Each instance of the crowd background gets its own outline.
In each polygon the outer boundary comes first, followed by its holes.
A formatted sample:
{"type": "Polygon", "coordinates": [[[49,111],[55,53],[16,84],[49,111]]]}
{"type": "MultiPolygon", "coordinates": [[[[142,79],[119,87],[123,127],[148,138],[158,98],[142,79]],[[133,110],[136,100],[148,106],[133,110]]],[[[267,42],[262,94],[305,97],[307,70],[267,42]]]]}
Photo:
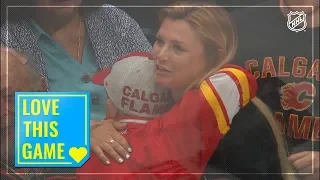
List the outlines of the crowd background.
{"type": "MultiPolygon", "coordinates": [[[[129,14],[132,18],[136,20],[142,28],[147,29],[152,29],[154,32],[159,26],[157,15],[158,15],[159,8],[155,7],[149,7],[147,8],[142,6],[165,6],[175,1],[176,0],[163,0],[159,1],[155,0],[97,0],[99,1],[103,1],[107,4],[118,6],[141,6],[136,8],[128,7],[119,7],[129,14]],[[145,18],[146,13],[148,16],[148,18],[145,18]]],[[[226,6],[249,6],[258,4],[267,0],[240,0],[242,1],[236,0],[206,0],[209,1],[216,1],[217,5],[226,6]]],[[[5,21],[7,5],[5,1],[1,1],[1,23],[2,25],[5,21]]],[[[21,4],[25,0],[12,0],[13,4],[21,4]]],[[[230,7],[226,9],[230,12],[241,7],[230,7]]]]}

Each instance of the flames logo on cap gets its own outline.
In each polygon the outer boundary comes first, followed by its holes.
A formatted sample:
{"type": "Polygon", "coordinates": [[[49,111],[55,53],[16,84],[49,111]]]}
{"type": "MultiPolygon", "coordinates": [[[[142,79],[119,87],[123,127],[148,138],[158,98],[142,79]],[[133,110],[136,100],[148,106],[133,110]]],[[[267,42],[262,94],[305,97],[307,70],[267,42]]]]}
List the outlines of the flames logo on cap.
{"type": "Polygon", "coordinates": [[[288,110],[293,109],[297,111],[302,111],[308,108],[312,105],[314,97],[316,93],[316,90],[313,84],[308,82],[303,82],[299,83],[289,83],[285,85],[281,88],[281,95],[282,93],[281,100],[281,104],[284,110],[288,110]]]}

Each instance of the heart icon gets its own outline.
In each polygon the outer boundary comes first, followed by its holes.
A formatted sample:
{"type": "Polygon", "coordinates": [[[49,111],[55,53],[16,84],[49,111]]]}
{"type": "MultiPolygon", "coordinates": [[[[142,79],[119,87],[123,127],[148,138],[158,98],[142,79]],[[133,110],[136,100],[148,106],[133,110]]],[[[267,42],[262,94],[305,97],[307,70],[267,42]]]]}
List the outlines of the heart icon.
{"type": "Polygon", "coordinates": [[[87,149],[83,147],[78,148],[74,147],[73,147],[69,149],[69,154],[78,164],[87,154],[87,149]]]}

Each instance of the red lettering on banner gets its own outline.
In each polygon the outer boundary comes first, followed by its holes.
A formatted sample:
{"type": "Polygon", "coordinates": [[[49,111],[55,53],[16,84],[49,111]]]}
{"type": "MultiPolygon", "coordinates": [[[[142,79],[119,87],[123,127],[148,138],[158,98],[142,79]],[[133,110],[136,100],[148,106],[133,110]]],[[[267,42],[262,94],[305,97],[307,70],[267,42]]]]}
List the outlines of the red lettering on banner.
{"type": "Polygon", "coordinates": [[[287,62],[285,56],[280,56],[276,65],[277,69],[275,69],[274,62],[272,58],[273,57],[265,57],[262,64],[259,64],[259,61],[254,59],[247,60],[245,63],[245,66],[248,71],[251,72],[256,79],[261,78],[267,78],[268,73],[272,77],[288,77],[291,75],[298,78],[305,78],[312,79],[314,76],[316,81],[320,81],[320,68],[319,59],[315,59],[313,62],[312,66],[309,70],[307,65],[308,63],[308,59],[304,57],[297,57],[292,60],[293,61],[289,60],[287,62]],[[289,64],[287,63],[292,62],[292,66],[287,68],[289,68],[292,70],[290,72],[285,70],[285,64],[289,64]],[[260,69],[259,66],[261,66],[262,71],[261,72],[257,69],[260,69]]]}
{"type": "Polygon", "coordinates": [[[320,68],[319,59],[316,59],[313,64],[307,76],[308,79],[312,79],[313,76],[315,76],[316,81],[319,81],[320,79],[320,70],[319,70],[320,68]]]}
{"type": "Polygon", "coordinates": [[[284,56],[280,56],[279,59],[279,71],[278,76],[283,77],[288,77],[290,76],[290,72],[285,72],[285,58],[284,56]]]}
{"type": "Polygon", "coordinates": [[[253,74],[253,75],[257,80],[260,76],[260,72],[257,70],[256,69],[253,73],[253,68],[258,68],[258,61],[253,59],[246,61],[245,66],[248,71],[252,74],[253,74]]]}
{"type": "Polygon", "coordinates": [[[282,132],[286,132],[286,136],[297,139],[302,139],[306,140],[310,139],[313,141],[319,141],[319,127],[320,119],[319,117],[305,116],[302,119],[300,123],[299,124],[299,119],[298,115],[294,114],[290,114],[290,116],[285,118],[282,112],[276,112],[275,115],[276,120],[277,120],[282,132]],[[288,124],[286,127],[286,122],[288,122],[288,124]]]}
{"type": "Polygon", "coordinates": [[[303,139],[307,140],[309,136],[310,131],[311,123],[313,117],[311,116],[304,116],[301,123],[299,127],[298,115],[292,114],[290,114],[288,128],[287,136],[292,137],[292,134],[295,139],[303,139]]]}
{"type": "Polygon", "coordinates": [[[279,56],[277,57],[265,57],[262,59],[250,59],[245,62],[246,69],[251,72],[256,79],[260,78],[277,77],[288,77],[293,76],[302,79],[290,82],[284,81],[286,84],[281,87],[281,103],[282,107],[287,113],[279,112],[275,112],[275,117],[281,129],[281,132],[290,137],[297,139],[305,140],[312,139],[312,141],[319,141],[319,127],[320,121],[319,117],[305,116],[299,116],[295,114],[286,115],[292,109],[296,111],[303,111],[311,107],[314,102],[319,100],[314,98],[316,98],[318,93],[316,88],[319,84],[312,84],[311,79],[320,82],[320,69],[319,58],[312,60],[305,57],[296,57],[289,59],[284,56],[279,56]]]}
{"type": "Polygon", "coordinates": [[[320,118],[318,117],[316,117],[314,121],[313,131],[312,136],[312,140],[315,141],[319,141],[319,128],[320,118]]]}
{"type": "Polygon", "coordinates": [[[306,66],[308,62],[308,60],[304,57],[296,57],[293,62],[292,73],[293,76],[298,78],[302,78],[305,77],[306,73],[306,68],[307,68],[306,66]]]}
{"type": "Polygon", "coordinates": [[[268,73],[269,74],[270,74],[271,77],[275,77],[276,75],[275,68],[271,57],[266,57],[264,60],[263,68],[261,78],[266,78],[268,73]]]}

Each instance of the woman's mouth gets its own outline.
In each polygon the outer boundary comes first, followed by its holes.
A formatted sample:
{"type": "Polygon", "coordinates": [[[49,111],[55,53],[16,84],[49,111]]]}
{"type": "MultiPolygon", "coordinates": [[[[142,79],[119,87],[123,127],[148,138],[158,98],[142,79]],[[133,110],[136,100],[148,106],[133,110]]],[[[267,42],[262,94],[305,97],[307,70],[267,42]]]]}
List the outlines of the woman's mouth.
{"type": "Polygon", "coordinates": [[[163,72],[170,72],[167,68],[160,66],[156,65],[156,71],[163,72]]]}

